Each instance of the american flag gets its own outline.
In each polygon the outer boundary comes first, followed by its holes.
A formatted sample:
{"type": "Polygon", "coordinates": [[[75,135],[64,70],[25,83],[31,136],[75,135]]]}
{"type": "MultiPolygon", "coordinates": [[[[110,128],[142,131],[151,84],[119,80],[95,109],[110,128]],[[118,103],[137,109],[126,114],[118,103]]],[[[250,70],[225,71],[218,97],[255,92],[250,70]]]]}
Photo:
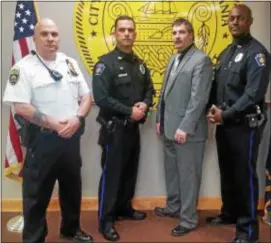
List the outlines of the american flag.
{"type": "MultiPolygon", "coordinates": [[[[36,49],[33,41],[34,27],[36,25],[38,17],[37,8],[36,10],[34,1],[17,1],[16,5],[14,25],[13,49],[12,58],[12,66],[22,58],[30,53],[30,51],[36,49]]],[[[24,160],[25,150],[21,145],[19,133],[20,126],[14,118],[14,113],[11,109],[10,115],[9,128],[7,140],[7,144],[5,158],[5,175],[11,178],[15,178],[16,179],[21,177],[21,171],[22,165],[24,160]]]]}

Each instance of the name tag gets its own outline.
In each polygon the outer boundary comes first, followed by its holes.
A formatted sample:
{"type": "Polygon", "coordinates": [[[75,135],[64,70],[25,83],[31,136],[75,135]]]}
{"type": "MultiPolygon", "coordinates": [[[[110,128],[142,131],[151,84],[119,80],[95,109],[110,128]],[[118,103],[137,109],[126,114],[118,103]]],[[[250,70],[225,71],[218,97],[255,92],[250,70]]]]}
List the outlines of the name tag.
{"type": "Polygon", "coordinates": [[[118,77],[125,77],[129,75],[126,73],[121,73],[123,74],[119,74],[118,77]]]}

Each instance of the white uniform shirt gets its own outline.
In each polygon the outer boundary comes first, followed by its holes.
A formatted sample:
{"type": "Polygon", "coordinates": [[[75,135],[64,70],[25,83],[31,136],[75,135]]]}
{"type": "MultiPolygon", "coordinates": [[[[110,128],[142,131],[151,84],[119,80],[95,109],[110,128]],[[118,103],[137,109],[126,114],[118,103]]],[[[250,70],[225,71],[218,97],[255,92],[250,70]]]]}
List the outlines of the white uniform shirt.
{"type": "Polygon", "coordinates": [[[59,81],[55,81],[50,75],[48,71],[39,60],[36,55],[30,54],[18,62],[12,67],[9,80],[7,83],[4,95],[3,101],[11,105],[15,102],[31,104],[45,114],[53,117],[56,119],[65,119],[76,115],[79,108],[78,102],[81,96],[90,92],[87,84],[82,74],[76,61],[62,53],[57,53],[56,61],[48,62],[43,60],[49,68],[59,72],[64,77],[59,81]],[[71,64],[78,76],[72,75],[71,69],[66,62],[67,58],[71,64]]]}

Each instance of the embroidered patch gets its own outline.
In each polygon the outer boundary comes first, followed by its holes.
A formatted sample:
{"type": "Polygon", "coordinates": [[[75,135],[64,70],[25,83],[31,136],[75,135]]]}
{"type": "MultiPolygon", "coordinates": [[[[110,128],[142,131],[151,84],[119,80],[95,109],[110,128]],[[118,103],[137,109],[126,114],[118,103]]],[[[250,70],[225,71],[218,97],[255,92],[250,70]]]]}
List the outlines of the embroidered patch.
{"type": "Polygon", "coordinates": [[[260,53],[256,55],[255,57],[256,63],[257,61],[258,66],[265,66],[265,55],[261,53],[260,53]]]}
{"type": "Polygon", "coordinates": [[[11,85],[15,85],[18,81],[20,76],[20,70],[18,69],[12,69],[9,74],[9,81],[11,85]]]}
{"type": "Polygon", "coordinates": [[[95,70],[94,75],[98,75],[97,76],[101,75],[105,68],[105,65],[102,63],[98,63],[95,68],[95,70]]]}

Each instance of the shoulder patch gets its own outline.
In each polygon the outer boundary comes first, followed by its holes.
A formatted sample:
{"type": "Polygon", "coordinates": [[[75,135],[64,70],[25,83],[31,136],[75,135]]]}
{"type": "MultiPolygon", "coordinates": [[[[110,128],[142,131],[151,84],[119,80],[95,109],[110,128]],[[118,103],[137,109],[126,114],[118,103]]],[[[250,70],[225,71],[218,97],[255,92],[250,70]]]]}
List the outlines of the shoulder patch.
{"type": "Polygon", "coordinates": [[[102,63],[98,63],[95,68],[94,73],[94,75],[98,76],[101,75],[105,68],[105,65],[102,63]]]}
{"type": "Polygon", "coordinates": [[[258,66],[265,66],[265,61],[266,63],[265,56],[263,53],[260,53],[255,56],[256,63],[257,61],[258,66]]]}
{"type": "Polygon", "coordinates": [[[11,69],[9,73],[9,82],[11,85],[15,85],[18,81],[20,76],[20,70],[18,69],[11,69]]]}

